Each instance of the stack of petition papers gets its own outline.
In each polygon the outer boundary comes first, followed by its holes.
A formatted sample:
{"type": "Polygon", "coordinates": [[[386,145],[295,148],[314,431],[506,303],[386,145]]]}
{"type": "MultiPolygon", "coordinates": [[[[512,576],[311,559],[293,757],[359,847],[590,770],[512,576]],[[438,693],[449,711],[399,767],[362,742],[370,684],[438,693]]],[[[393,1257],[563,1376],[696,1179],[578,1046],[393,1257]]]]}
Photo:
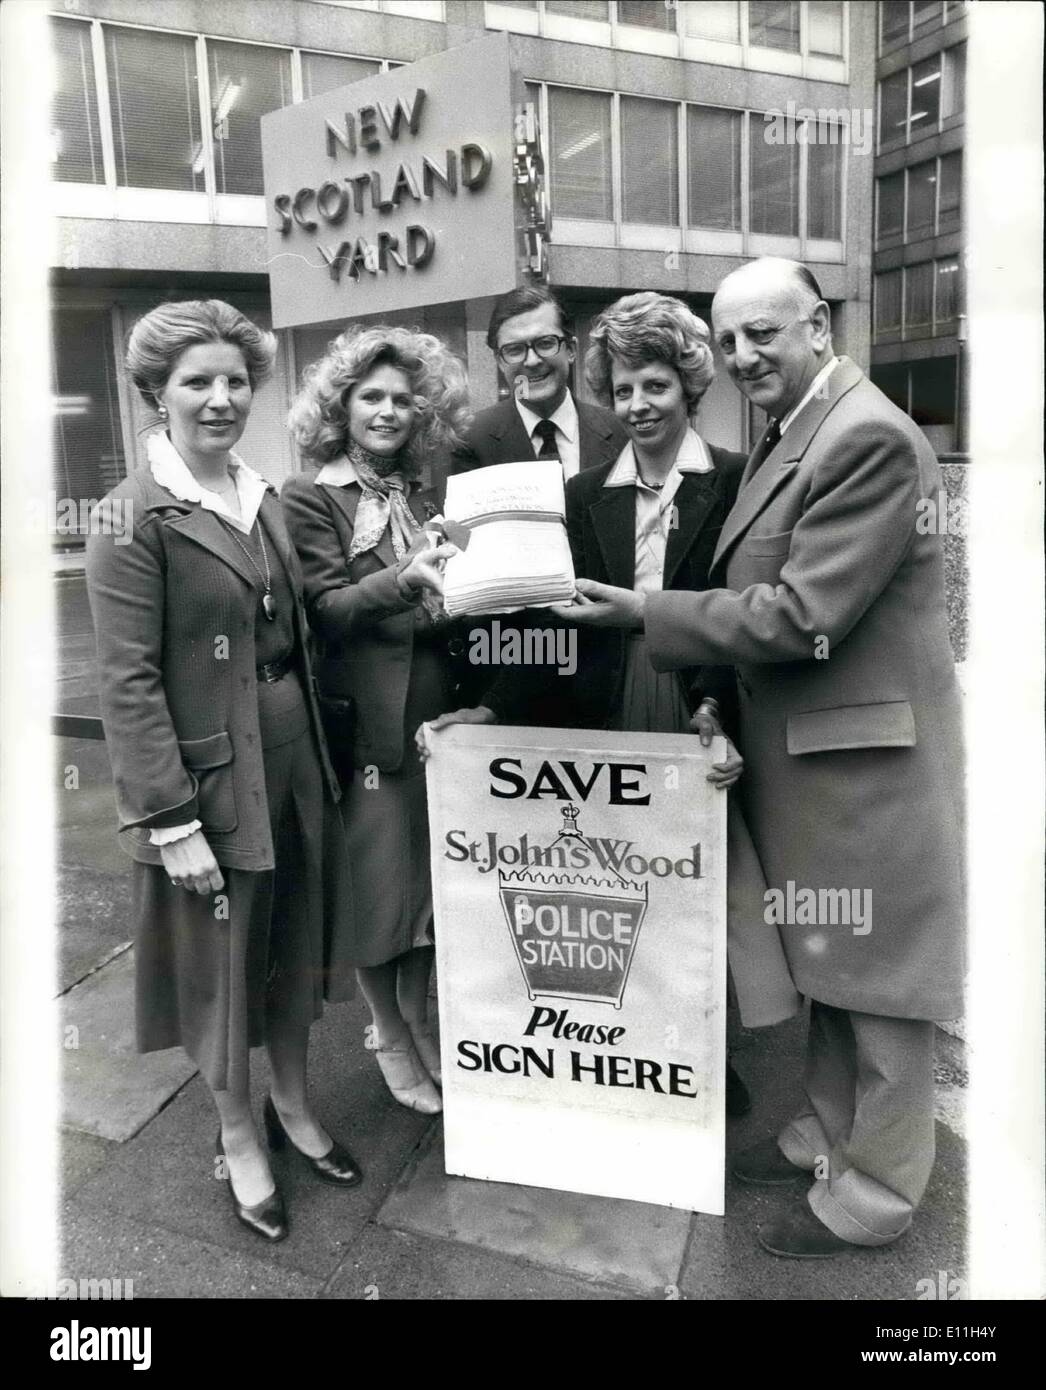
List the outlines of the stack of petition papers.
{"type": "Polygon", "coordinates": [[[444,606],[448,616],[509,613],[524,607],[540,607],[569,602],[575,591],[575,577],[565,526],[564,482],[560,461],[529,461],[483,467],[448,478],[445,517],[467,531],[462,549],[447,561],[444,577],[444,606]]]}

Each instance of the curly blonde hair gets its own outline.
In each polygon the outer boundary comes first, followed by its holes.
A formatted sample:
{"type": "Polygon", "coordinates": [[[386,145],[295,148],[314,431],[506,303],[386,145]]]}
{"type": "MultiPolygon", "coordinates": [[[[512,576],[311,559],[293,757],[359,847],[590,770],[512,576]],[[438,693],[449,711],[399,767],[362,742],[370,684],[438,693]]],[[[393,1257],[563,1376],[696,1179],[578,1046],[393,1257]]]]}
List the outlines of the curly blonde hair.
{"type": "Polygon", "coordinates": [[[601,313],[592,328],[584,365],[586,380],[597,397],[608,406],[612,403],[611,365],[614,358],[633,369],[649,361],[663,362],[678,373],[688,406],[688,414],[693,417],[714,376],[714,363],[708,326],[676,298],[648,291],[622,297],[601,313]]]}
{"type": "Polygon", "coordinates": [[[330,343],[324,357],[303,372],[303,385],[289,413],[289,427],[302,452],[311,460],[323,464],[346,452],[348,445],[348,403],[353,388],[376,368],[387,364],[404,372],[409,381],[417,411],[412,432],[404,451],[408,466],[416,472],[434,450],[458,445],[470,419],[467,378],[462,364],[437,337],[423,332],[397,327],[382,325],[348,329],[330,343]]]}

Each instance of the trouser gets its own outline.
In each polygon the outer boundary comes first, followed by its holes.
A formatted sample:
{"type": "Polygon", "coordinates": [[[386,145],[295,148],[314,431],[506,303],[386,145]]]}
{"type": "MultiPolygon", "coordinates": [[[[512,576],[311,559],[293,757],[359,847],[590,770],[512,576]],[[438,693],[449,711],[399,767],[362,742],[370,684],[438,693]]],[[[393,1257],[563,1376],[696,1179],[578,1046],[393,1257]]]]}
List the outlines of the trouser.
{"type": "Polygon", "coordinates": [[[934,1064],[934,1022],[885,1017],[839,1009],[813,1001],[804,1082],[807,1103],[778,1136],[779,1147],[790,1161],[816,1174],[807,1199],[814,1213],[834,1234],[854,1244],[872,1246],[890,1243],[906,1230],[929,1180],[935,1157],[933,1068],[934,1064]]]}

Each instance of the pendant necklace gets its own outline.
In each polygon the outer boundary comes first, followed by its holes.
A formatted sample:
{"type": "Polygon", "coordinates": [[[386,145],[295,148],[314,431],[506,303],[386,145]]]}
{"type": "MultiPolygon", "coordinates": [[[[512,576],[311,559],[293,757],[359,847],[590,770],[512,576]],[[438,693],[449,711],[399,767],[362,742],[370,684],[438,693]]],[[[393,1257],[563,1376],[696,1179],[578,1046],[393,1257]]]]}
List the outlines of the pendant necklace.
{"type": "MultiPolygon", "coordinates": [[[[266,619],[271,622],[275,620],[277,607],[271,591],[271,575],[262,526],[256,521],[264,566],[264,574],[251,553],[239,538],[234,530],[226,524],[225,528],[230,536],[240,548],[263,583],[262,607],[266,619]]],[[[254,533],[253,525],[250,534],[254,533]]]]}

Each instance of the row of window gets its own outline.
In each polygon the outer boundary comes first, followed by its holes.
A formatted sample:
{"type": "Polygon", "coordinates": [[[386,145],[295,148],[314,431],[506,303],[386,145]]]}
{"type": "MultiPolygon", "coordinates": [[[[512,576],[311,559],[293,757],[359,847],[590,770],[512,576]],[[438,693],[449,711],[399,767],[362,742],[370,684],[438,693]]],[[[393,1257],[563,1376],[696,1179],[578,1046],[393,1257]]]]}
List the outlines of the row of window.
{"type": "Polygon", "coordinates": [[[879,83],[879,110],[878,141],[880,151],[896,147],[940,130],[947,121],[963,112],[965,103],[966,44],[962,43],[937,53],[919,63],[882,79],[879,83]]]}
{"type": "Polygon", "coordinates": [[[377,73],[389,64],[376,60],[250,44],[55,17],[51,20],[56,82],[52,110],[52,176],[56,181],[154,189],[207,192],[208,162],[213,161],[215,193],[262,195],[260,116],[272,110],[377,73]]]}
{"type": "Polygon", "coordinates": [[[882,0],[879,5],[880,27],[880,53],[911,42],[965,14],[968,8],[966,0],[882,0]]]}
{"type": "Polygon", "coordinates": [[[964,311],[959,257],[952,256],[877,273],[874,278],[874,318],[876,343],[958,334],[960,317],[964,311]]]}
{"type": "Polygon", "coordinates": [[[839,59],[844,55],[844,5],[841,0],[811,0],[782,3],[778,0],[682,0],[554,0],[487,0],[486,15],[488,27],[509,27],[541,34],[546,37],[635,46],[635,34],[630,38],[628,28],[671,36],[686,47],[687,40],[839,59]],[[575,21],[573,28],[561,21],[575,21]],[[594,26],[607,26],[604,33],[594,26]]]}
{"type": "Polygon", "coordinates": [[[548,169],[554,219],[678,228],[682,226],[718,231],[841,241],[845,126],[827,121],[798,123],[781,116],[551,86],[547,88],[548,169]]]}
{"type": "Polygon", "coordinates": [[[960,229],[961,212],[962,152],[956,151],[877,179],[876,243],[878,247],[955,232],[960,229]]]}
{"type": "Polygon", "coordinates": [[[956,356],[943,356],[893,364],[872,365],[870,376],[872,382],[919,425],[938,454],[954,453],[960,446],[957,424],[962,414],[959,401],[959,382],[956,356]]]}

